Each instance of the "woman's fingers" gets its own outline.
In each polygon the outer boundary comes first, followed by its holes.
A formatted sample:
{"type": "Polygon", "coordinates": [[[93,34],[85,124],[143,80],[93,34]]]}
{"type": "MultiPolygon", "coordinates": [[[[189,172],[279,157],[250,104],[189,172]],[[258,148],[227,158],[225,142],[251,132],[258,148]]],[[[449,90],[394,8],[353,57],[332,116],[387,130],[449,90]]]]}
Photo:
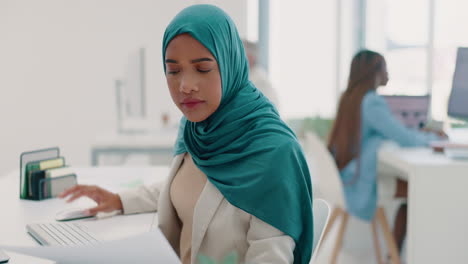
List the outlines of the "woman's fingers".
{"type": "Polygon", "coordinates": [[[448,137],[448,135],[443,131],[439,131],[438,134],[440,137],[447,139],[448,137]]]}
{"type": "Polygon", "coordinates": [[[71,194],[84,187],[84,185],[76,185],[72,187],[67,189],[58,195],[59,198],[63,198],[71,194]]]}
{"type": "Polygon", "coordinates": [[[67,203],[69,203],[83,196],[87,196],[89,197],[88,193],[90,193],[83,190],[79,190],[71,194],[71,196],[67,199],[67,203]]]}
{"type": "Polygon", "coordinates": [[[82,186],[78,188],[76,188],[73,192],[69,192],[69,196],[70,194],[71,196],[67,201],[67,202],[71,202],[83,196],[86,196],[92,199],[97,202],[99,202],[100,194],[100,189],[95,187],[96,186],[82,186]]]}
{"type": "Polygon", "coordinates": [[[119,196],[97,186],[93,185],[76,185],[60,194],[59,197],[63,198],[69,196],[67,203],[72,202],[77,199],[84,196],[88,197],[96,202],[97,206],[88,210],[91,214],[95,215],[99,211],[108,212],[114,210],[122,209],[122,205],[119,196]]]}
{"type": "Polygon", "coordinates": [[[99,212],[108,212],[114,210],[107,204],[101,204],[97,206],[89,209],[88,208],[87,212],[92,215],[96,215],[99,212]]]}

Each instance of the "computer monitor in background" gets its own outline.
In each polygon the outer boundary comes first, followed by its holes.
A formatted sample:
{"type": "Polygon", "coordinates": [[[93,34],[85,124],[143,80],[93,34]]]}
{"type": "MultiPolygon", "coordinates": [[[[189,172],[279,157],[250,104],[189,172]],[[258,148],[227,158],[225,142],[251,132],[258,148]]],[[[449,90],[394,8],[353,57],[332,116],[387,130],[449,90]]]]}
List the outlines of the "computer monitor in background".
{"type": "Polygon", "coordinates": [[[418,129],[424,127],[424,126],[428,120],[428,116],[430,101],[430,96],[426,95],[427,96],[384,96],[392,112],[398,120],[400,120],[406,127],[414,129],[418,129]]]}
{"type": "Polygon", "coordinates": [[[457,51],[456,65],[453,78],[452,85],[451,93],[449,98],[448,109],[448,115],[451,117],[461,119],[468,120],[468,48],[463,48],[459,47],[457,51]]]}

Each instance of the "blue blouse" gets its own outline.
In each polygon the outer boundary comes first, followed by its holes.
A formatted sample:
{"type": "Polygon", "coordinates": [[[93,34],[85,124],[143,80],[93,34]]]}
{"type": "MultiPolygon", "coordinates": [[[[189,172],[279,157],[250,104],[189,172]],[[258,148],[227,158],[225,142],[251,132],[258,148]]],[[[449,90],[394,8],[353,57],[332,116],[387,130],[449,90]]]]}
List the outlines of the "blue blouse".
{"type": "Polygon", "coordinates": [[[344,188],[347,211],[352,215],[364,220],[369,221],[373,219],[377,206],[377,156],[380,145],[385,140],[392,140],[404,147],[427,146],[430,141],[437,139],[437,136],[431,133],[426,133],[406,128],[392,114],[384,98],[380,96],[374,91],[369,91],[364,97],[361,106],[361,146],[359,176],[355,179],[354,176],[357,171],[358,160],[355,159],[348,163],[340,172],[344,188]]]}

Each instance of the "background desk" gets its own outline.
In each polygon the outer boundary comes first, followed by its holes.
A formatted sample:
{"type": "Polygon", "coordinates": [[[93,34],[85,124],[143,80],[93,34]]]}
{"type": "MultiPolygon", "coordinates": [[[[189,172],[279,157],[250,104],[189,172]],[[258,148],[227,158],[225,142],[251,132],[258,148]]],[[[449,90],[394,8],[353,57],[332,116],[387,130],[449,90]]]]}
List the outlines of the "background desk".
{"type": "Polygon", "coordinates": [[[384,164],[400,172],[399,177],[408,181],[409,186],[408,195],[407,255],[407,263],[415,264],[448,263],[468,263],[468,161],[459,161],[450,159],[442,154],[433,153],[431,149],[423,148],[407,149],[403,148],[384,148],[379,153],[379,162],[384,164]]]}
{"type": "MultiPolygon", "coordinates": [[[[38,245],[26,232],[25,226],[29,223],[40,222],[55,222],[54,218],[56,213],[67,208],[82,207],[89,207],[94,206],[94,202],[88,198],[81,198],[70,204],[65,203],[65,201],[60,199],[50,199],[42,201],[38,201],[20,200],[18,197],[19,187],[19,179],[18,170],[7,175],[0,175],[0,201],[1,206],[0,229],[0,244],[4,244],[25,246],[38,245]]],[[[154,182],[161,181],[165,179],[169,171],[169,167],[128,168],[109,167],[99,167],[95,168],[75,168],[78,178],[79,184],[96,184],[114,192],[121,191],[144,183],[147,184],[154,182]]],[[[156,213],[148,214],[120,215],[109,218],[101,219],[94,219],[94,218],[79,220],[82,224],[87,226],[99,239],[106,240],[116,239],[126,237],[133,234],[137,234],[145,232],[150,229],[154,218],[154,226],[158,223],[156,213]]]]}
{"type": "Polygon", "coordinates": [[[120,157],[119,164],[124,164],[126,159],[133,154],[143,154],[148,156],[151,160],[151,165],[169,165],[173,157],[173,149],[177,136],[177,130],[173,129],[169,129],[167,130],[154,132],[147,134],[123,134],[111,133],[99,136],[95,140],[92,144],[91,149],[91,166],[98,166],[100,163],[100,158],[106,155],[116,156],[120,157]]]}

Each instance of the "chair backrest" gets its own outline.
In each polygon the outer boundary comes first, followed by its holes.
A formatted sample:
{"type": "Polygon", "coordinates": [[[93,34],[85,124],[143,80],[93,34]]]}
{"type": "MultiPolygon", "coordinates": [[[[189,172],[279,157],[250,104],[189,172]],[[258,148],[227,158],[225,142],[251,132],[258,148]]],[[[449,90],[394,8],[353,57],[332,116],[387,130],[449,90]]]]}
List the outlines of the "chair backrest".
{"type": "Polygon", "coordinates": [[[314,238],[312,252],[312,259],[310,264],[314,263],[314,262],[317,257],[320,246],[323,236],[323,232],[327,226],[329,222],[330,216],[330,207],[327,202],[321,199],[314,199],[313,204],[313,208],[314,230],[314,238]]]}
{"type": "Polygon", "coordinates": [[[335,162],[331,154],[323,142],[313,133],[307,132],[305,135],[305,146],[304,146],[312,180],[314,185],[318,186],[318,191],[317,198],[322,198],[328,202],[333,207],[345,208],[344,194],[341,180],[339,172],[335,162]]]}

